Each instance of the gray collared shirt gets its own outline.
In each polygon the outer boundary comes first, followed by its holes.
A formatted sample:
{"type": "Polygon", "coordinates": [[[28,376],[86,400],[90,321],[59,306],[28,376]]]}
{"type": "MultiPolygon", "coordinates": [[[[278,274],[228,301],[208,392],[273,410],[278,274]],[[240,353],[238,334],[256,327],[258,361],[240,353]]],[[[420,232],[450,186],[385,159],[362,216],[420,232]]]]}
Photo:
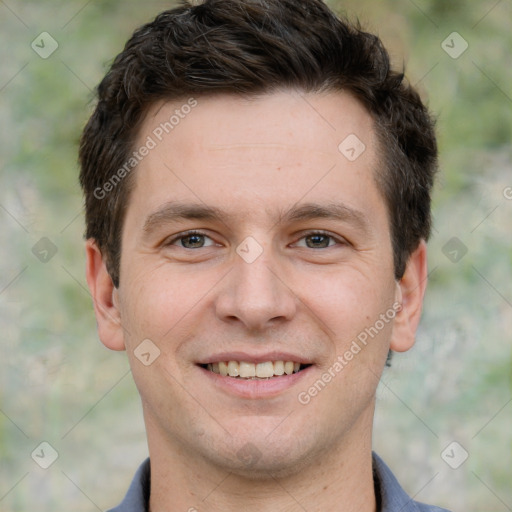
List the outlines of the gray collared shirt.
{"type": "MultiPolygon", "coordinates": [[[[402,488],[387,465],[373,452],[373,467],[375,491],[379,512],[448,512],[447,510],[417,502],[408,496],[402,488]]],[[[150,489],[150,464],[148,458],[139,468],[122,503],[117,507],[107,512],[147,512],[148,508],[150,489]]]]}

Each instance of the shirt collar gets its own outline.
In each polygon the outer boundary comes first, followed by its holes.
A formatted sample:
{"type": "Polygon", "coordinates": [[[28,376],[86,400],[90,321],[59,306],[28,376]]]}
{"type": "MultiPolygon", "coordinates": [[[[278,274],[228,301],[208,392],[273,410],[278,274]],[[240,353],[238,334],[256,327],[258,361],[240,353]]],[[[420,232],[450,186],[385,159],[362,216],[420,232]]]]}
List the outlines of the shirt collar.
{"type": "MultiPolygon", "coordinates": [[[[443,512],[444,509],[433,507],[416,502],[406,494],[389,468],[377,454],[373,453],[373,471],[375,491],[377,503],[377,511],[382,512],[443,512]]],[[[148,458],[143,463],[137,471],[126,495],[124,499],[120,505],[108,512],[147,512],[148,508],[150,489],[150,463],[148,458]]]]}
{"type": "Polygon", "coordinates": [[[380,512],[418,512],[426,510],[430,510],[434,511],[439,509],[435,507],[430,507],[426,508],[409,497],[403,489],[390,469],[376,453],[373,453],[373,469],[375,492],[377,503],[377,510],[380,512]]]}

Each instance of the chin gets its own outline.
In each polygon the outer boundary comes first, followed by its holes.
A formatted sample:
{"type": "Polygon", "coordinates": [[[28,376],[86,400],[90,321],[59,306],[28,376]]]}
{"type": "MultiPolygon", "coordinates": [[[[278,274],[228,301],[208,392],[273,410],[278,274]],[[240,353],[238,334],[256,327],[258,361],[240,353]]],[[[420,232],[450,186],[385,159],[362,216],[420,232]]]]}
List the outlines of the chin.
{"type": "Polygon", "coordinates": [[[304,444],[297,440],[293,435],[284,439],[275,439],[271,442],[264,438],[257,440],[240,442],[240,438],[236,443],[236,446],[230,445],[223,454],[218,451],[210,455],[215,459],[214,463],[233,474],[250,480],[261,481],[271,478],[283,478],[297,474],[311,464],[315,448],[305,449],[304,444]]]}
{"type": "Polygon", "coordinates": [[[265,481],[271,478],[284,478],[292,476],[299,473],[307,463],[299,463],[296,457],[276,457],[275,453],[270,454],[264,454],[256,461],[248,462],[230,460],[225,468],[233,474],[248,480],[261,481],[265,481]]]}

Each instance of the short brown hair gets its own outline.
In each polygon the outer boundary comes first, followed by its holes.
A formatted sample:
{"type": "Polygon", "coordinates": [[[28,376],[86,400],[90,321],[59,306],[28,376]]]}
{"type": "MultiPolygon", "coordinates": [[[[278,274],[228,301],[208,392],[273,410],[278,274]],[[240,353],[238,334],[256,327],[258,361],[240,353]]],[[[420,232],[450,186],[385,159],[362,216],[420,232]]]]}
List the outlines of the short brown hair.
{"type": "Polygon", "coordinates": [[[432,118],[417,93],[404,79],[404,75],[391,69],[388,55],[379,38],[338,17],[320,0],[206,0],[198,5],[182,4],[157,16],[155,20],[136,30],[98,87],[98,103],[82,134],[79,157],[81,166],[80,181],[85,194],[86,222],[86,238],[94,238],[106,260],[107,268],[115,286],[119,286],[119,270],[123,221],[133,183],[133,173],[116,183],[106,197],[98,197],[98,191],[129,160],[143,116],[155,102],[224,92],[245,95],[270,93],[278,89],[289,88],[306,92],[348,91],[364,105],[373,118],[379,141],[379,155],[383,165],[376,172],[376,180],[388,207],[394,256],[395,278],[402,277],[408,257],[422,239],[429,239],[431,225],[430,196],[437,164],[437,147],[432,118]]]}

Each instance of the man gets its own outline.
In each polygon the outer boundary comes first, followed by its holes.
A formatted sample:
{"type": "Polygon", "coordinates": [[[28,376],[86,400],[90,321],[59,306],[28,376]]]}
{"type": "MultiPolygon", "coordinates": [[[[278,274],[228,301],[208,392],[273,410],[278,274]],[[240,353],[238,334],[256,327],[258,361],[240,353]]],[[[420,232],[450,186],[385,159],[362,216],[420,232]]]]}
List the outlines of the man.
{"type": "Polygon", "coordinates": [[[84,131],[80,147],[81,179],[86,201],[87,279],[94,301],[100,339],[111,350],[126,350],[142,402],[150,457],[139,469],[123,503],[114,511],[321,511],[440,511],[409,498],[371,446],[375,393],[389,351],[406,351],[413,345],[427,279],[426,244],[430,229],[430,197],[438,152],[430,116],[416,92],[392,69],[379,39],[337,18],[320,0],[208,0],[198,5],[185,5],[166,12],[135,32],[98,88],[98,105],[84,131]]]}

